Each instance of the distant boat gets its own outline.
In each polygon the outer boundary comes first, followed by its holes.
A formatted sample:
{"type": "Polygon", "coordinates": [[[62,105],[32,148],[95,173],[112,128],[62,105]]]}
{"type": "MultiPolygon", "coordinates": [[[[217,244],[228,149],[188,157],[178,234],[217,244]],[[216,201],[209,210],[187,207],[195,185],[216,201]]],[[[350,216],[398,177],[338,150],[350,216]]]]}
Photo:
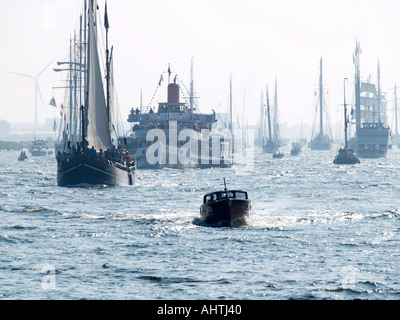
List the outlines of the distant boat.
{"type": "Polygon", "coordinates": [[[356,48],[353,60],[355,67],[355,109],[356,131],[355,137],[349,141],[357,153],[360,158],[376,158],[387,157],[388,149],[390,149],[391,132],[390,128],[387,124],[386,117],[384,112],[387,102],[384,94],[381,89],[380,72],[380,66],[378,61],[377,74],[377,86],[369,81],[365,82],[361,82],[360,67],[360,54],[361,52],[359,43],[357,41],[356,48]]]}
{"type": "Polygon", "coordinates": [[[318,134],[310,141],[310,146],[311,150],[330,150],[332,145],[332,142],[330,137],[326,134],[324,134],[323,127],[323,93],[322,67],[322,59],[321,57],[320,64],[320,69],[319,90],[319,94],[320,116],[320,130],[318,134]]]}
{"type": "Polygon", "coordinates": [[[23,161],[28,159],[28,158],[25,151],[23,150],[22,150],[18,158],[19,161],[23,161]]]}
{"type": "Polygon", "coordinates": [[[344,116],[345,138],[345,146],[344,148],[340,148],[333,162],[335,164],[359,164],[360,162],[359,158],[354,154],[353,150],[348,148],[347,133],[348,122],[347,115],[346,101],[345,84],[345,80],[344,82],[344,116]]]}
{"type": "MultiPolygon", "coordinates": [[[[135,177],[136,167],[129,155],[123,156],[122,149],[118,150],[112,143],[112,132],[114,128],[112,114],[113,87],[112,64],[113,51],[106,48],[106,92],[104,92],[102,69],[97,49],[97,26],[102,24],[96,23],[97,1],[89,1],[88,20],[88,43],[86,55],[87,59],[85,77],[88,90],[85,106],[81,106],[81,119],[79,124],[81,128],[81,141],[63,153],[57,150],[57,186],[96,185],[105,185],[114,186],[135,184],[135,177]]],[[[108,29],[106,25],[106,35],[108,44],[108,29]]]]}
{"type": "Polygon", "coordinates": [[[248,195],[246,191],[238,190],[227,190],[224,177],[225,190],[221,191],[211,192],[206,194],[203,199],[203,203],[200,208],[200,215],[202,220],[208,225],[216,227],[234,227],[246,225],[252,213],[252,205],[251,200],[248,199],[248,195]]]}
{"type": "MultiPolygon", "coordinates": [[[[263,138],[263,143],[262,148],[264,153],[267,153],[272,154],[276,152],[280,146],[279,129],[279,125],[277,122],[277,118],[275,115],[273,125],[274,132],[272,134],[271,113],[269,100],[269,96],[268,87],[267,88],[266,94],[267,96],[267,112],[268,134],[268,138],[263,138]]],[[[277,113],[277,83],[275,83],[275,87],[274,110],[274,115],[278,114],[277,113]]]]}
{"type": "Polygon", "coordinates": [[[285,157],[283,156],[285,155],[281,152],[277,152],[273,154],[273,158],[277,159],[285,157]]]}
{"type": "Polygon", "coordinates": [[[301,154],[302,152],[301,148],[301,144],[299,143],[292,143],[291,155],[295,156],[301,154]]]}
{"type": "Polygon", "coordinates": [[[32,156],[46,156],[48,153],[48,149],[47,142],[43,140],[39,139],[35,139],[32,143],[31,147],[29,148],[29,152],[30,152],[32,156]]]}

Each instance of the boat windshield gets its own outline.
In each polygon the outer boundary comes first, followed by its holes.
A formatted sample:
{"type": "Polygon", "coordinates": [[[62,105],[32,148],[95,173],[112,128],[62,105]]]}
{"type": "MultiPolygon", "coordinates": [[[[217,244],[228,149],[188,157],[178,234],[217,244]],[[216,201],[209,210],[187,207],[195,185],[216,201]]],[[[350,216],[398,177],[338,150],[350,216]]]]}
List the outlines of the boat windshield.
{"type": "Polygon", "coordinates": [[[228,191],[226,192],[221,192],[215,193],[205,196],[204,201],[204,203],[212,203],[216,201],[228,199],[234,199],[243,200],[247,200],[247,194],[246,192],[238,191],[228,191]]]}
{"type": "Polygon", "coordinates": [[[236,199],[242,200],[246,200],[247,198],[247,194],[244,192],[236,192],[236,199]]]}

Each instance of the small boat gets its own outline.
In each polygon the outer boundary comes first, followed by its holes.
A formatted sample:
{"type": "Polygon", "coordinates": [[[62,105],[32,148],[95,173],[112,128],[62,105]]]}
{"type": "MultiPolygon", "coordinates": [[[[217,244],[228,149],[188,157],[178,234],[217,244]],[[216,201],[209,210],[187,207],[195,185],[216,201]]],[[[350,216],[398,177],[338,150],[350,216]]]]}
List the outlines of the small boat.
{"type": "Polygon", "coordinates": [[[281,152],[275,152],[277,153],[273,154],[273,158],[277,159],[278,158],[283,158],[284,156],[285,155],[281,152]]]}
{"type": "Polygon", "coordinates": [[[19,161],[23,161],[27,159],[28,159],[28,158],[25,151],[23,150],[22,150],[18,158],[19,161]]]}
{"type": "Polygon", "coordinates": [[[354,154],[352,149],[340,148],[333,162],[335,164],[360,164],[360,161],[358,157],[354,154]]]}
{"type": "Polygon", "coordinates": [[[252,204],[248,197],[247,191],[237,190],[227,190],[224,177],[225,190],[221,191],[211,192],[206,194],[203,199],[203,203],[200,208],[200,215],[202,220],[208,225],[216,227],[236,227],[246,225],[252,213],[252,204]]]}
{"type": "Polygon", "coordinates": [[[292,143],[291,155],[294,155],[292,156],[298,155],[302,153],[301,146],[301,144],[299,143],[292,143]]]}
{"type": "Polygon", "coordinates": [[[47,142],[43,140],[39,139],[35,139],[32,143],[32,144],[29,150],[32,156],[38,157],[41,156],[47,156],[48,152],[47,142]]]}
{"type": "Polygon", "coordinates": [[[352,149],[348,148],[347,133],[348,120],[347,117],[346,99],[345,86],[345,80],[344,82],[344,116],[345,138],[345,146],[344,148],[340,148],[333,162],[335,164],[360,164],[360,161],[358,157],[354,153],[352,149]]]}

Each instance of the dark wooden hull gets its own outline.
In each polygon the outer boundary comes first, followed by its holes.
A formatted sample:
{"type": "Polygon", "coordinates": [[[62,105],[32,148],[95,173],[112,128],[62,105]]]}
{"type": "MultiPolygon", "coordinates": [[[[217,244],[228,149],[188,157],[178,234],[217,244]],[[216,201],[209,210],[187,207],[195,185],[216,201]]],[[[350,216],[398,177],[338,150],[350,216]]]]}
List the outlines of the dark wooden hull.
{"type": "Polygon", "coordinates": [[[118,167],[107,162],[101,162],[84,155],[80,155],[71,159],[67,162],[59,163],[57,169],[57,185],[61,187],[85,185],[97,185],[120,186],[135,185],[135,175],[134,170],[126,170],[118,167]]]}
{"type": "Polygon", "coordinates": [[[237,226],[246,225],[251,215],[251,211],[252,207],[250,200],[228,199],[230,200],[223,200],[212,203],[204,204],[200,207],[200,215],[202,220],[208,225],[214,226],[229,227],[233,227],[237,226]]]}

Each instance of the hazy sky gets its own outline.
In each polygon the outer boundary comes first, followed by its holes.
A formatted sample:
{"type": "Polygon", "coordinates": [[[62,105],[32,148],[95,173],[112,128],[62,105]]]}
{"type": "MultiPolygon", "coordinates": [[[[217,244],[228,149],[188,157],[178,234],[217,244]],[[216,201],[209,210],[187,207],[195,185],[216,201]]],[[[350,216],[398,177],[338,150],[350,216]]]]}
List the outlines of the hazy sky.
{"type": "MultiPolygon", "coordinates": [[[[194,57],[194,79],[201,112],[227,111],[229,100],[229,76],[233,78],[234,109],[241,117],[244,104],[249,123],[257,123],[262,92],[268,84],[272,96],[275,77],[278,81],[279,119],[291,125],[302,122],[312,124],[314,120],[316,98],[314,94],[318,86],[319,60],[323,57],[327,105],[331,122],[342,118],[343,78],[349,78],[348,103],[352,101],[354,70],[352,58],[357,38],[362,47],[361,74],[365,80],[370,74],[375,82],[378,57],[381,64],[382,89],[388,93],[388,100],[392,100],[394,83],[400,81],[400,1],[395,0],[170,0],[108,0],[109,32],[110,42],[114,47],[116,89],[122,117],[127,118],[130,108],[139,106],[141,88],[143,93],[143,104],[148,105],[155,91],[162,72],[167,72],[169,62],[172,70],[189,87],[191,58],[194,57]]],[[[54,58],[56,59],[38,80],[45,105],[39,100],[39,123],[60,113],[47,104],[54,95],[58,105],[62,102],[64,91],[52,87],[62,85],[66,77],[52,71],[58,61],[67,60],[69,52],[69,39],[78,23],[81,0],[0,0],[0,73],[1,119],[13,122],[34,122],[34,80],[11,75],[7,71],[36,75],[54,58]]],[[[104,13],[104,0],[99,0],[100,12],[104,13]]],[[[164,95],[157,95],[155,99],[163,99],[164,95]]]]}

